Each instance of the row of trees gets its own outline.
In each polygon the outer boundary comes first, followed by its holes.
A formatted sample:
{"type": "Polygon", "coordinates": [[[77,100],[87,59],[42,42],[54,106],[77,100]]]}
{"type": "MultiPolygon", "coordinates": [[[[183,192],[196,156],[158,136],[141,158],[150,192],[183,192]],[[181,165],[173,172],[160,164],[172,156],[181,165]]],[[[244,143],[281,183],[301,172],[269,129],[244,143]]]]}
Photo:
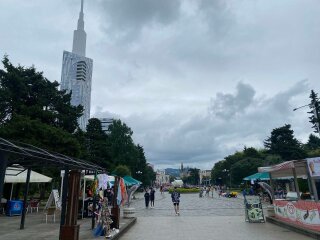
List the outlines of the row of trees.
{"type": "MultiPolygon", "coordinates": [[[[256,149],[252,147],[245,147],[243,150],[228,156],[223,160],[216,163],[211,172],[211,178],[215,183],[223,182],[224,184],[239,185],[244,177],[248,176],[257,172],[257,167],[272,165],[285,161],[297,159],[302,159],[308,157],[313,157],[320,156],[320,138],[312,134],[309,135],[308,142],[304,144],[298,141],[295,137],[290,124],[287,124],[281,127],[273,129],[270,135],[264,142],[264,149],[256,149]]],[[[320,110],[319,107],[319,100],[317,95],[312,89],[310,96],[311,102],[310,106],[311,110],[308,114],[311,114],[310,118],[310,122],[315,130],[314,131],[315,133],[319,133],[319,118],[318,114],[320,110]]]]}
{"type": "MultiPolygon", "coordinates": [[[[133,132],[127,125],[119,120],[114,120],[107,132],[103,132],[100,120],[95,118],[90,119],[86,131],[79,129],[77,120],[83,113],[83,106],[71,106],[71,93],[68,93],[64,90],[58,90],[59,85],[57,81],[52,82],[45,78],[42,72],[37,72],[34,67],[13,66],[6,55],[2,61],[4,69],[0,69],[0,137],[12,140],[26,143],[52,151],[79,158],[95,163],[106,168],[110,173],[130,175],[142,181],[147,185],[155,179],[155,175],[147,163],[143,147],[139,145],[134,144],[132,137],[133,132]]],[[[48,174],[60,176],[56,169],[43,169],[39,165],[39,170],[48,174]]]]}

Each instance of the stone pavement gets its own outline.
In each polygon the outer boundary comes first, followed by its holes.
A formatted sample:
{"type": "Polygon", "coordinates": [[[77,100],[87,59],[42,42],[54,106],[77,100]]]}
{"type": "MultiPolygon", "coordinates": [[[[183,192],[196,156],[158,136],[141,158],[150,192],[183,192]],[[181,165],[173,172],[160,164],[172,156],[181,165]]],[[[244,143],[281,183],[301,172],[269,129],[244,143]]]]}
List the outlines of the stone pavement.
{"type": "Polygon", "coordinates": [[[120,240],[142,239],[163,240],[163,239],[182,240],[195,239],[252,240],[272,240],[276,239],[283,240],[299,240],[304,239],[306,240],[313,239],[269,223],[249,223],[244,221],[244,210],[243,199],[240,195],[238,198],[228,198],[220,197],[216,194],[209,197],[199,198],[198,194],[181,194],[180,212],[180,216],[175,216],[171,201],[170,194],[166,193],[162,195],[156,192],[155,208],[151,209],[146,209],[144,205],[143,193],[137,193],[137,199],[130,205],[136,209],[137,223],[125,233],[120,240]]]}
{"type": "MultiPolygon", "coordinates": [[[[268,223],[248,223],[244,221],[244,213],[243,198],[219,198],[217,194],[212,197],[199,198],[198,194],[181,194],[181,201],[180,216],[175,216],[171,201],[170,194],[166,193],[162,195],[158,191],[156,195],[155,208],[151,209],[145,209],[144,202],[143,193],[136,193],[137,199],[133,200],[131,206],[136,209],[137,222],[125,233],[120,238],[121,240],[138,239],[150,239],[155,240],[162,239],[183,240],[203,238],[203,239],[244,240],[270,240],[274,239],[285,240],[298,240],[303,239],[307,240],[312,239],[305,236],[275,225],[268,223]]],[[[39,213],[27,214],[27,216],[24,230],[19,230],[20,222],[20,217],[10,217],[0,216],[0,240],[23,240],[27,239],[34,240],[58,240],[59,223],[52,223],[51,218],[48,224],[45,224],[43,213],[39,213]]],[[[80,226],[80,240],[104,239],[103,237],[95,238],[92,236],[91,225],[91,218],[77,221],[80,226]]],[[[122,219],[120,229],[127,225],[132,219],[122,219]]]]}
{"type": "MultiPolygon", "coordinates": [[[[52,216],[48,217],[48,224],[45,223],[45,216],[40,210],[39,213],[26,214],[25,229],[20,230],[20,216],[16,216],[8,217],[0,214],[0,240],[55,240],[59,239],[59,216],[56,216],[56,221],[54,224],[51,217],[52,216]]],[[[104,239],[103,237],[95,238],[92,233],[91,226],[91,219],[87,218],[88,219],[78,220],[78,224],[80,225],[80,240],[89,240],[104,239]]],[[[120,233],[130,224],[133,219],[125,219],[121,218],[120,225],[120,233]]]]}
{"type": "Polygon", "coordinates": [[[279,240],[310,240],[313,239],[305,236],[277,226],[269,223],[247,223],[242,216],[186,216],[182,215],[180,216],[162,217],[164,216],[149,218],[151,217],[139,217],[135,225],[126,232],[121,238],[121,240],[144,239],[161,240],[165,239],[180,240],[206,239],[215,240],[279,240]]]}

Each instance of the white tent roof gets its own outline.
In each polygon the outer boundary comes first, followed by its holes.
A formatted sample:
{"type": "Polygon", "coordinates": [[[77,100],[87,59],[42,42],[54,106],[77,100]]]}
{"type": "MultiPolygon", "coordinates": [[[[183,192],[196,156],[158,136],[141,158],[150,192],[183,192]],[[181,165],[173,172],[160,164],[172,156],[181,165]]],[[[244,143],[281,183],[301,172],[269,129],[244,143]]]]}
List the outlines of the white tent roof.
{"type": "MultiPolygon", "coordinates": [[[[5,181],[3,182],[8,183],[26,183],[27,175],[27,169],[24,169],[16,167],[10,167],[6,169],[5,181]]],[[[30,183],[36,183],[51,182],[52,178],[46,176],[42,174],[38,173],[34,171],[31,171],[30,179],[30,183]]]]}

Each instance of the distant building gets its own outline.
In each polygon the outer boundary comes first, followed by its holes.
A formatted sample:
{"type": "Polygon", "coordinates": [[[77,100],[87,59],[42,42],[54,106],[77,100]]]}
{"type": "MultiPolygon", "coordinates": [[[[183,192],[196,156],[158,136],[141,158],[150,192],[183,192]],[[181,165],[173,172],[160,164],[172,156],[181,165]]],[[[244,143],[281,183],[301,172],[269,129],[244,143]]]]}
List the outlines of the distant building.
{"type": "Polygon", "coordinates": [[[156,186],[162,186],[160,185],[170,184],[170,176],[165,174],[165,170],[157,170],[156,173],[156,180],[155,182],[156,186]]]}
{"type": "Polygon", "coordinates": [[[84,109],[83,114],[78,120],[79,126],[82,130],[86,130],[86,126],[90,117],[91,94],[92,72],[93,64],[93,60],[89,58],[85,57],[86,51],[86,33],[84,30],[84,28],[83,0],[81,0],[81,8],[78,21],[77,28],[74,32],[73,39],[73,45],[72,52],[64,51],[63,54],[62,68],[61,79],[61,86],[60,86],[62,90],[67,90],[67,92],[72,92],[71,99],[71,104],[74,106],[82,105],[84,109]]]}
{"type": "Polygon", "coordinates": [[[108,132],[108,128],[110,124],[111,125],[113,121],[113,119],[111,118],[97,118],[101,121],[102,129],[104,132],[108,132]]]}
{"type": "Polygon", "coordinates": [[[205,185],[210,185],[211,183],[211,170],[201,170],[199,171],[200,183],[201,183],[205,185]]]}
{"type": "Polygon", "coordinates": [[[185,168],[183,165],[183,163],[181,163],[180,172],[180,178],[182,179],[189,176],[190,174],[189,173],[189,169],[191,168],[187,167],[185,168]]]}

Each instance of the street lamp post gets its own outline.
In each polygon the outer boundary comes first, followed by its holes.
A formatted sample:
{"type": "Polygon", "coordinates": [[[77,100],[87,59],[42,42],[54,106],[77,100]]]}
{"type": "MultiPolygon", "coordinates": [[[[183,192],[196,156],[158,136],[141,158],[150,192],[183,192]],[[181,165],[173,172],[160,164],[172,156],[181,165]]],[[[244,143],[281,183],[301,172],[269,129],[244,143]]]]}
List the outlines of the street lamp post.
{"type": "Polygon", "coordinates": [[[293,109],[293,111],[295,111],[302,108],[307,107],[312,107],[313,109],[314,114],[316,119],[316,124],[319,135],[320,135],[320,128],[319,123],[320,119],[319,114],[316,107],[316,106],[315,102],[314,104],[307,104],[293,109]]]}
{"type": "MultiPolygon", "coordinates": [[[[229,180],[230,181],[229,184],[230,189],[231,187],[231,171],[227,169],[224,169],[221,171],[227,174],[225,175],[230,177],[229,180]]],[[[226,177],[226,181],[227,183],[227,179],[226,177]]]]}

